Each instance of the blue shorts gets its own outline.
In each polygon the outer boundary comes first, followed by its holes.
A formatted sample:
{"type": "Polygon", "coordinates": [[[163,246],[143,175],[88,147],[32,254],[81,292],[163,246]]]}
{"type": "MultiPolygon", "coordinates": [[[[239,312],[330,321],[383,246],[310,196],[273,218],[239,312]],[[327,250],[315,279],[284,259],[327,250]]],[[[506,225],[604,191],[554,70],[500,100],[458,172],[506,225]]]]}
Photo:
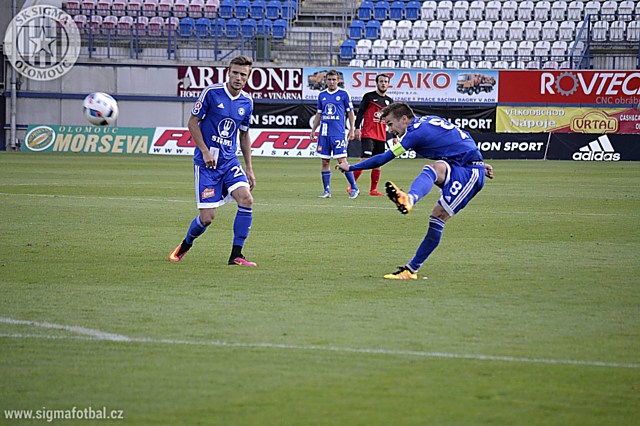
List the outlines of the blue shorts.
{"type": "Polygon", "coordinates": [[[452,166],[444,161],[440,161],[447,165],[447,175],[444,183],[440,186],[442,194],[438,202],[449,215],[452,216],[464,208],[473,197],[483,188],[485,181],[485,170],[484,165],[477,165],[464,167],[460,166],[452,166]]]}
{"type": "Polygon", "coordinates": [[[348,143],[345,137],[333,136],[318,136],[318,145],[317,149],[318,157],[325,159],[338,158],[342,158],[347,157],[347,147],[348,143]]]}
{"type": "Polygon", "coordinates": [[[236,189],[243,186],[249,187],[248,180],[243,169],[240,164],[239,159],[227,162],[220,168],[211,169],[202,166],[194,165],[194,174],[197,209],[210,208],[215,208],[233,200],[230,194],[236,189]]]}

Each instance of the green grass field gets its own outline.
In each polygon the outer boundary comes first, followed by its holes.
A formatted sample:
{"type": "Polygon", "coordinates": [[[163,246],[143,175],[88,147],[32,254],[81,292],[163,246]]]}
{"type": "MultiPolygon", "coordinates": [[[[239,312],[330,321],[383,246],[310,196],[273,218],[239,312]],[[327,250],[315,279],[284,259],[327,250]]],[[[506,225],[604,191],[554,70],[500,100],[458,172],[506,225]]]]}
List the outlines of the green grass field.
{"type": "MultiPolygon", "coordinates": [[[[447,223],[441,245],[424,266],[418,282],[394,282],[380,278],[410,259],[424,235],[437,190],[420,202],[409,216],[402,216],[385,197],[346,198],[346,179],[334,172],[332,200],[320,200],[320,160],[255,158],[254,223],[244,252],[259,268],[227,267],[236,205],[222,206],[214,223],[180,264],[168,263],[167,253],[182,240],[195,211],[190,157],[24,154],[4,153],[0,155],[0,410],[51,410],[91,409],[123,410],[124,420],[112,420],[107,424],[166,425],[637,425],[640,413],[640,163],[603,163],[494,161],[496,176],[462,213],[447,223]]],[[[384,167],[382,177],[407,188],[425,161],[397,160],[384,167]]],[[[8,420],[4,411],[1,424],[41,424],[47,421],[8,420]]],[[[57,421],[53,424],[101,424],[105,421],[57,421]]],[[[369,173],[365,171],[360,184],[368,190],[369,173]]]]}

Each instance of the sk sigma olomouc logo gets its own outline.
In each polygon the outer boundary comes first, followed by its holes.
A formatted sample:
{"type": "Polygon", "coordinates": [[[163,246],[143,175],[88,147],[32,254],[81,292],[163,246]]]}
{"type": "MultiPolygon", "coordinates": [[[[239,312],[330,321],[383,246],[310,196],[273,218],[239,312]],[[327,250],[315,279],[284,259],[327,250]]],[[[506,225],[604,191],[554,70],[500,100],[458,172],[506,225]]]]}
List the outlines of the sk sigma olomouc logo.
{"type": "Polygon", "coordinates": [[[578,161],[620,161],[620,154],[616,153],[607,135],[603,135],[581,148],[573,154],[572,159],[578,161]]]}
{"type": "Polygon", "coordinates": [[[81,38],[78,28],[72,17],[60,9],[49,5],[38,5],[25,8],[17,14],[9,24],[4,41],[4,46],[6,54],[14,68],[21,74],[29,79],[43,81],[57,79],[69,71],[75,63],[79,55],[81,38]]]}

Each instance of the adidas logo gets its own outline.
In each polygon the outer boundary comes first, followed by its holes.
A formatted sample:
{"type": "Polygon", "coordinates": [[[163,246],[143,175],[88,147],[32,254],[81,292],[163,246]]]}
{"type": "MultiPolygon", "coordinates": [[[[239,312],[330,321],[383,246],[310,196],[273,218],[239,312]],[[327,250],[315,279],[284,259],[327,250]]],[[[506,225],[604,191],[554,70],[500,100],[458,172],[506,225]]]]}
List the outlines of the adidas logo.
{"type": "Polygon", "coordinates": [[[579,151],[573,154],[572,159],[578,161],[620,161],[620,154],[616,153],[607,135],[604,135],[584,146],[580,148],[579,151]]]}

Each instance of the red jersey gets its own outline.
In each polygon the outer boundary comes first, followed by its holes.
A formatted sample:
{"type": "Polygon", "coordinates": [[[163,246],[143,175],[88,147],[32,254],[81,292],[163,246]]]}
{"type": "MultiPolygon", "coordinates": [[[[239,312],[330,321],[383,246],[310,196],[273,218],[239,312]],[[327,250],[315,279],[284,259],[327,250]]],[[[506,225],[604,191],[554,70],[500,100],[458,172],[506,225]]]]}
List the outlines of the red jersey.
{"type": "Polygon", "coordinates": [[[394,101],[387,95],[381,96],[375,91],[371,91],[364,95],[358,109],[355,124],[356,130],[362,126],[361,137],[382,141],[386,141],[386,124],[380,120],[380,111],[385,107],[389,105],[394,101]],[[364,127],[362,125],[364,120],[364,127]]]}

